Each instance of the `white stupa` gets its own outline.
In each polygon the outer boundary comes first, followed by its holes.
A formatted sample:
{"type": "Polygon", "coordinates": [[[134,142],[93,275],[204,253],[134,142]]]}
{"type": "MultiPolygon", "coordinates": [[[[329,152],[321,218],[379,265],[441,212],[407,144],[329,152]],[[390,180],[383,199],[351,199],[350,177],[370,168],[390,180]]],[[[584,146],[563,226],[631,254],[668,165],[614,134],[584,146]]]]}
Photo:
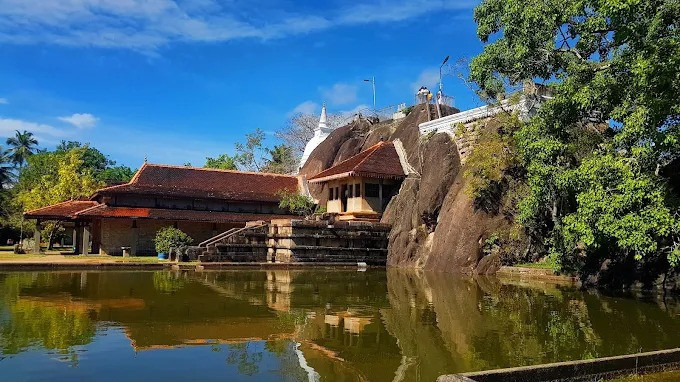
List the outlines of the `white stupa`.
{"type": "Polygon", "coordinates": [[[324,103],[322,107],[321,114],[318,126],[315,130],[314,135],[306,145],[299,167],[302,168],[310,155],[317,146],[326,139],[329,134],[334,130],[327,125],[327,115],[326,108],[324,103]]]}

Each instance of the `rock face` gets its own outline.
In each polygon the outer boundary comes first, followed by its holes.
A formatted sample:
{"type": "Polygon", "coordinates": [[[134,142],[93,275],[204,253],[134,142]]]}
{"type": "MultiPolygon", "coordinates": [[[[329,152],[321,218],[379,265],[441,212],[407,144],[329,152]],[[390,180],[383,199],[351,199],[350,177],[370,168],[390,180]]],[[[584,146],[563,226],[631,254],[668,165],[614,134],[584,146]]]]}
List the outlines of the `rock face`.
{"type": "MultiPolygon", "coordinates": [[[[417,105],[407,117],[401,120],[371,125],[368,121],[361,120],[335,130],[327,139],[316,148],[301,171],[302,175],[311,176],[330,166],[356,154],[380,141],[400,139],[403,144],[410,164],[419,173],[410,176],[403,181],[399,194],[391,200],[381,220],[392,225],[389,240],[388,265],[401,267],[418,268],[465,273],[493,273],[497,269],[498,259],[482,259],[481,244],[495,230],[505,224],[503,217],[490,215],[474,209],[472,201],[464,192],[465,182],[456,143],[445,133],[421,138],[418,128],[419,124],[428,120],[426,105],[417,105]]],[[[309,189],[322,205],[326,202],[326,189],[316,186],[309,189]]],[[[457,112],[453,109],[447,113],[457,112]]]]}

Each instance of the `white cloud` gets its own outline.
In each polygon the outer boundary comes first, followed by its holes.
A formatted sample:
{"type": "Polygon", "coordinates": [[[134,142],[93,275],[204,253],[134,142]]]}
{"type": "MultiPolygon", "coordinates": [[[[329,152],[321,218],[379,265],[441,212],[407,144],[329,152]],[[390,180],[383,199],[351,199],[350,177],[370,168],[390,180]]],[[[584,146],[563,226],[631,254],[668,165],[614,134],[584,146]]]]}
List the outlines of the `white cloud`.
{"type": "Polygon", "coordinates": [[[415,81],[411,83],[411,89],[415,95],[415,92],[422,86],[426,86],[434,93],[436,88],[438,87],[439,79],[439,68],[427,68],[420,73],[418,77],[415,81]]]}
{"type": "Polygon", "coordinates": [[[78,128],[90,128],[95,126],[100,119],[91,114],[87,113],[76,113],[69,116],[63,117],[59,117],[58,119],[65,122],[69,123],[78,128]]]}
{"type": "Polygon", "coordinates": [[[9,101],[5,98],[0,98],[0,105],[5,105],[9,103],[9,101]]]}
{"type": "Polygon", "coordinates": [[[314,115],[318,113],[319,108],[319,104],[310,100],[308,100],[301,103],[294,108],[289,114],[291,116],[299,113],[307,115],[314,115]]]}
{"type": "Polygon", "coordinates": [[[43,124],[34,122],[7,118],[0,118],[0,136],[6,137],[14,135],[15,131],[27,131],[33,133],[40,143],[53,143],[64,137],[69,136],[68,132],[47,124],[43,124]]]}
{"type": "Polygon", "coordinates": [[[250,4],[241,5],[236,2],[220,2],[212,0],[43,0],[38,2],[22,0],[0,0],[0,42],[15,44],[31,44],[42,43],[72,46],[115,47],[151,52],[162,46],[176,42],[216,42],[247,38],[269,39],[309,33],[335,27],[377,23],[399,22],[409,19],[416,19],[425,14],[450,10],[470,10],[477,2],[465,0],[403,0],[386,2],[369,0],[330,9],[324,5],[315,13],[302,14],[294,8],[296,4],[279,3],[279,8],[271,7],[264,12],[260,10],[254,11],[250,4]]]}
{"type": "Polygon", "coordinates": [[[350,104],[356,102],[357,98],[357,86],[341,83],[336,83],[330,88],[321,88],[321,93],[324,100],[328,101],[329,104],[336,105],[345,105],[350,104]]]}

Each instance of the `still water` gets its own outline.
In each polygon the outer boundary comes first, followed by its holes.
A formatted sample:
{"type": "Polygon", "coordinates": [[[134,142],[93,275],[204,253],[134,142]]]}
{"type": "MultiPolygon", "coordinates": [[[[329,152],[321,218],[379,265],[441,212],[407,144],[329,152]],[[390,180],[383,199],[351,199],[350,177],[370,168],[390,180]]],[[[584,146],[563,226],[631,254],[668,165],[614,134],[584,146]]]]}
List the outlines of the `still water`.
{"type": "Polygon", "coordinates": [[[440,374],[598,357],[680,346],[680,310],[675,300],[652,297],[610,296],[550,285],[502,282],[494,278],[466,279],[444,274],[370,270],[364,272],[316,269],[201,272],[72,272],[0,273],[0,380],[5,381],[175,381],[188,380],[217,381],[434,381],[440,374]]]}

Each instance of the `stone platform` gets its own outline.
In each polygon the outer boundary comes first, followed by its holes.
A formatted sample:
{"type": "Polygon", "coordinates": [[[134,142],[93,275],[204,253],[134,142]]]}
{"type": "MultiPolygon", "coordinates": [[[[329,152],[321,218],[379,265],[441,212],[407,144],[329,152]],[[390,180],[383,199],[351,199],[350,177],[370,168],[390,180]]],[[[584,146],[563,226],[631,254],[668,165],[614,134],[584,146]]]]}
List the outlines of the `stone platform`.
{"type": "Polygon", "coordinates": [[[303,220],[282,219],[251,224],[245,228],[235,232],[205,246],[182,248],[173,257],[184,261],[254,263],[317,263],[330,264],[366,263],[368,265],[385,265],[387,260],[387,248],[390,225],[376,222],[355,221],[303,220]]]}

